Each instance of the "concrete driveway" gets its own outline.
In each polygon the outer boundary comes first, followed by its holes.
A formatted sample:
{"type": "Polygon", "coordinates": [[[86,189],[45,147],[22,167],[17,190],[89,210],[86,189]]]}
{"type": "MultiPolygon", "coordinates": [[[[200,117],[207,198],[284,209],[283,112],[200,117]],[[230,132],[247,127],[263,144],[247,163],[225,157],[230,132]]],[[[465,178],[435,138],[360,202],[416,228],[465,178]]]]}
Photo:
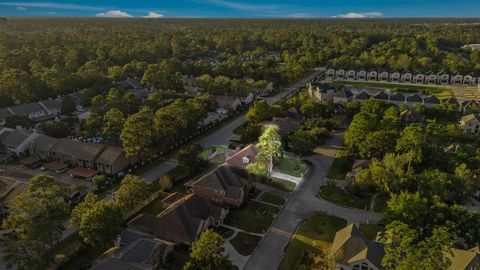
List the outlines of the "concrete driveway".
{"type": "Polygon", "coordinates": [[[336,153],[343,139],[343,134],[335,134],[333,138],[325,146],[320,149],[319,154],[312,156],[307,159],[312,165],[310,170],[300,183],[297,189],[293,191],[284,207],[251,256],[244,269],[251,270],[276,270],[280,263],[286,247],[300,224],[307,218],[317,212],[323,212],[346,219],[350,223],[360,221],[371,221],[375,222],[380,220],[380,214],[363,210],[343,207],[338,206],[327,201],[317,198],[316,195],[334,159],[336,153]]]}

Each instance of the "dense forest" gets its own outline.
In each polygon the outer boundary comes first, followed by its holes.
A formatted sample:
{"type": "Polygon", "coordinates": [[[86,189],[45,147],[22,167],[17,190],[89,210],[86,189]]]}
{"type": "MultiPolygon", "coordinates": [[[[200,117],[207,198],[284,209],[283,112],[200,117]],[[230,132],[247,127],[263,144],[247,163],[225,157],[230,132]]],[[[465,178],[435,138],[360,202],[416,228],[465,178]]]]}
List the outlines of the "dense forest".
{"type": "Polygon", "coordinates": [[[158,89],[182,91],[181,75],[203,76],[205,82],[215,83],[217,87],[207,87],[212,94],[242,95],[251,87],[264,85],[267,80],[281,85],[293,80],[311,68],[318,66],[327,66],[347,68],[367,68],[460,73],[480,73],[480,50],[461,49],[464,44],[480,43],[480,21],[472,19],[372,20],[268,20],[212,19],[208,20],[190,19],[155,19],[41,18],[8,18],[7,22],[0,25],[0,107],[29,102],[82,90],[104,92],[111,88],[112,82],[131,77],[143,78],[142,83],[158,89]]]}

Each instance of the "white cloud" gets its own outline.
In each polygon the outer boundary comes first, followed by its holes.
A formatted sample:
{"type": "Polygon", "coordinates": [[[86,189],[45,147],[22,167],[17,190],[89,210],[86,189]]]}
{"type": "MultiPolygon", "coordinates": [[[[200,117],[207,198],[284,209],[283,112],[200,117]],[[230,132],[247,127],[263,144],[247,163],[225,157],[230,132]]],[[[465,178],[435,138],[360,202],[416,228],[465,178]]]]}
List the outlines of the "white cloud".
{"type": "Polygon", "coordinates": [[[358,13],[350,12],[350,13],[333,16],[335,18],[376,18],[383,17],[384,15],[383,13],[379,12],[372,12],[358,13]]]}
{"type": "Polygon", "coordinates": [[[100,11],[105,9],[101,7],[88,6],[84,5],[79,5],[63,3],[39,2],[0,2],[0,6],[8,6],[21,7],[28,8],[26,7],[41,8],[59,9],[66,10],[77,10],[96,11],[100,11]]]}
{"type": "Polygon", "coordinates": [[[294,18],[311,18],[312,16],[310,14],[306,13],[291,13],[293,14],[289,14],[285,17],[294,18]]]}
{"type": "Polygon", "coordinates": [[[165,15],[155,12],[148,12],[148,15],[142,17],[145,18],[160,18],[164,16],[165,15]]]}
{"type": "Polygon", "coordinates": [[[19,11],[26,11],[27,9],[26,8],[22,6],[18,6],[16,9],[19,11]]]}
{"type": "Polygon", "coordinates": [[[133,16],[127,13],[120,10],[112,10],[110,11],[97,13],[96,16],[99,17],[117,18],[124,18],[133,17],[133,16]]]}

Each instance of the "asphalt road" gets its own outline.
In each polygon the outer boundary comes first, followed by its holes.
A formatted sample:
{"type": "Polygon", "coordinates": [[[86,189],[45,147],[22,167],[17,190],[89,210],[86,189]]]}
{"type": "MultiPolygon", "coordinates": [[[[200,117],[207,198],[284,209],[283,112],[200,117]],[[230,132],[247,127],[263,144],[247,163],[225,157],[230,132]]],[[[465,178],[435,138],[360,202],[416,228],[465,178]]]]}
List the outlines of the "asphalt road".
{"type": "Polygon", "coordinates": [[[317,212],[322,212],[346,219],[350,223],[369,220],[374,222],[380,220],[380,214],[358,209],[341,207],[324,200],[317,198],[316,195],[333,161],[338,148],[343,140],[343,134],[335,134],[333,138],[315,155],[308,158],[312,166],[309,172],[304,178],[295,191],[293,191],[283,208],[266,234],[252,254],[244,269],[249,270],[276,270],[280,263],[286,247],[300,224],[307,218],[317,212]]]}

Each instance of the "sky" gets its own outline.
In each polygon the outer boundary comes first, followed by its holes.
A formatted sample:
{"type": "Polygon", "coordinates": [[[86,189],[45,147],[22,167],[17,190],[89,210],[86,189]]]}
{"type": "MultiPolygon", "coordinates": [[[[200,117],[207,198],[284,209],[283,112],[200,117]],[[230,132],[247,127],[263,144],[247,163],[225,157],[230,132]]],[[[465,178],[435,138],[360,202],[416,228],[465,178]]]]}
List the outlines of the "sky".
{"type": "Polygon", "coordinates": [[[165,18],[380,18],[403,17],[476,17],[480,18],[480,0],[344,0],[210,0],[95,0],[72,1],[68,0],[44,0],[4,1],[0,0],[0,16],[76,16],[120,18],[124,17],[165,18]]]}

